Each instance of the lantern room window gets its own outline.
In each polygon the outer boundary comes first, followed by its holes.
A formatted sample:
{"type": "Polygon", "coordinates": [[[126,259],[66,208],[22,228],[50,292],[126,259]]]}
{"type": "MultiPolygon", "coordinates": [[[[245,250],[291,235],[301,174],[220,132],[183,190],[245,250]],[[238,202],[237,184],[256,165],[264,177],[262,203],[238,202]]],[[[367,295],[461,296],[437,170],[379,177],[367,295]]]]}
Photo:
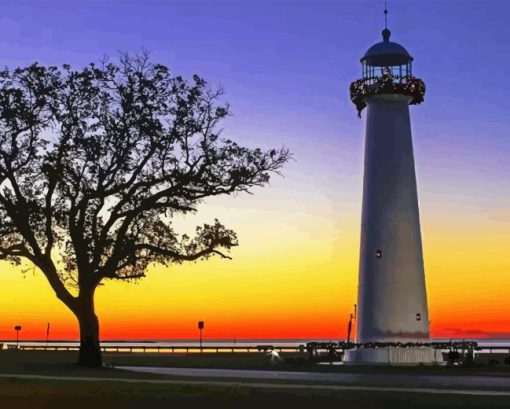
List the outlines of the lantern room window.
{"type": "Polygon", "coordinates": [[[391,66],[374,66],[363,63],[362,66],[363,66],[362,71],[363,79],[368,83],[373,83],[378,80],[385,76],[391,76],[394,82],[401,83],[405,83],[407,78],[407,77],[411,75],[411,63],[401,65],[391,66]]]}

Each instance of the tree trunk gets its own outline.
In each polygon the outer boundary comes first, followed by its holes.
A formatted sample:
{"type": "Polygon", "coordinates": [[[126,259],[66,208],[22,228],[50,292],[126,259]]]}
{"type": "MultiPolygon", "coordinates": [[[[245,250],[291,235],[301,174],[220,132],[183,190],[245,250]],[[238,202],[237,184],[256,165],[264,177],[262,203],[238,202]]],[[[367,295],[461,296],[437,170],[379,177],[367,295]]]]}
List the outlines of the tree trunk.
{"type": "Polygon", "coordinates": [[[78,365],[92,367],[102,367],[102,358],[99,339],[99,322],[94,310],[93,291],[84,296],[81,293],[78,299],[78,304],[75,313],[79,323],[80,333],[80,344],[78,365]]]}

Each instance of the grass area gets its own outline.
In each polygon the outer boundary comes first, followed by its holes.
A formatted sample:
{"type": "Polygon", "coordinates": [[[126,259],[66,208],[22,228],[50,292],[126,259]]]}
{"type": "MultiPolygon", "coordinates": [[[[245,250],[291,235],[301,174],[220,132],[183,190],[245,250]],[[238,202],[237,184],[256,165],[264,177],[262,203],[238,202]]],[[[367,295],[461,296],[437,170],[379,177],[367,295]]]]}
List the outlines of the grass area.
{"type": "Polygon", "coordinates": [[[297,367],[310,366],[312,365],[290,365],[282,362],[277,365],[272,365],[269,357],[263,353],[225,353],[205,353],[175,354],[127,354],[104,354],[104,361],[107,366],[152,366],[173,367],[206,368],[241,369],[272,370],[281,367],[288,367],[292,366],[297,367]]]}
{"type": "Polygon", "coordinates": [[[112,369],[107,367],[96,369],[92,369],[80,367],[75,364],[78,358],[78,353],[74,352],[60,351],[56,352],[52,351],[14,351],[0,351],[0,373],[7,374],[28,374],[39,375],[62,376],[76,376],[85,377],[89,376],[104,377],[111,377],[161,379],[162,377],[158,375],[146,374],[140,375],[135,373],[112,369]]]}
{"type": "Polygon", "coordinates": [[[464,375],[483,374],[510,376],[510,365],[465,367],[413,366],[406,367],[384,366],[356,366],[318,365],[312,362],[308,362],[306,354],[288,353],[282,353],[283,361],[275,365],[271,364],[269,356],[263,353],[202,353],[185,354],[143,353],[109,353],[103,354],[104,362],[107,368],[97,369],[84,369],[73,364],[77,361],[77,352],[57,351],[0,351],[0,373],[23,373],[80,376],[127,377],[136,378],[141,376],[156,379],[161,378],[160,375],[144,375],[112,369],[112,367],[125,366],[181,367],[194,368],[252,369],[259,370],[302,371],[356,373],[374,373],[464,375]],[[292,358],[289,363],[287,358],[292,358]]]}
{"type": "Polygon", "coordinates": [[[242,369],[294,371],[334,372],[351,373],[386,373],[433,374],[451,375],[496,374],[503,376],[510,376],[510,366],[506,365],[490,366],[486,365],[468,366],[377,366],[319,365],[314,362],[309,362],[306,354],[290,353],[281,353],[283,361],[276,365],[272,365],[268,356],[263,353],[221,353],[167,354],[120,354],[105,354],[104,361],[109,366],[143,366],[166,367],[201,368],[242,369]]]}
{"type": "Polygon", "coordinates": [[[451,408],[508,408],[508,397],[493,397],[438,395],[407,393],[340,391],[321,389],[275,389],[245,385],[222,386],[208,385],[158,385],[138,383],[128,384],[117,382],[87,382],[24,380],[0,380],[0,394],[2,401],[2,407],[25,408],[57,408],[72,407],[73,409],[90,408],[98,409],[115,407],[130,408],[168,408],[171,404],[202,405],[206,407],[228,407],[259,408],[265,404],[280,404],[289,407],[302,407],[319,404],[326,408],[342,406],[348,408],[378,409],[387,408],[397,409],[428,408],[442,409],[451,408]]]}

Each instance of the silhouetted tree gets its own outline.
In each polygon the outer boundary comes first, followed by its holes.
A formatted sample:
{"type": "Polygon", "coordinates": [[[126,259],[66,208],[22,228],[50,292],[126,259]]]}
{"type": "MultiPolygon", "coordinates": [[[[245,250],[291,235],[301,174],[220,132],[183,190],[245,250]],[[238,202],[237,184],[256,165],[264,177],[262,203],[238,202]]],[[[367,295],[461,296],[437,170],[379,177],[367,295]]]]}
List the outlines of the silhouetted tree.
{"type": "Polygon", "coordinates": [[[0,72],[0,258],[19,265],[25,258],[40,269],[59,298],[77,317],[80,330],[79,364],[93,366],[102,365],[98,321],[94,308],[94,291],[106,279],[131,280],[142,278],[151,263],[169,264],[200,259],[215,255],[228,258],[226,251],[238,244],[235,232],[226,228],[218,221],[198,227],[194,236],[180,235],[173,229],[171,222],[173,215],[191,213],[205,198],[242,192],[267,183],[272,172],[277,172],[289,158],[289,151],[283,148],[266,151],[246,148],[219,137],[216,124],[229,114],[229,107],[218,102],[221,92],[211,90],[203,79],[195,75],[191,81],[172,75],[166,66],[152,63],[146,55],[123,55],[117,63],[106,62],[76,71],[66,64],[62,68],[34,65],[0,72]]]}

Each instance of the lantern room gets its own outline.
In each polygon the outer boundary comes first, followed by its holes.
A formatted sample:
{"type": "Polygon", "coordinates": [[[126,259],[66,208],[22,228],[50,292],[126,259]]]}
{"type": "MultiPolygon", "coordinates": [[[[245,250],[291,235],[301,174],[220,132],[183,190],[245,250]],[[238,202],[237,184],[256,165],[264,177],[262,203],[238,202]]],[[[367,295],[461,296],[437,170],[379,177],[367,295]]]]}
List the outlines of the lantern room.
{"type": "Polygon", "coordinates": [[[383,41],[375,44],[369,49],[361,59],[362,69],[362,77],[364,82],[368,84],[372,84],[384,76],[390,76],[395,83],[406,83],[408,77],[412,76],[412,64],[413,58],[404,47],[399,44],[389,40],[391,33],[386,27],[382,32],[383,41]]]}

